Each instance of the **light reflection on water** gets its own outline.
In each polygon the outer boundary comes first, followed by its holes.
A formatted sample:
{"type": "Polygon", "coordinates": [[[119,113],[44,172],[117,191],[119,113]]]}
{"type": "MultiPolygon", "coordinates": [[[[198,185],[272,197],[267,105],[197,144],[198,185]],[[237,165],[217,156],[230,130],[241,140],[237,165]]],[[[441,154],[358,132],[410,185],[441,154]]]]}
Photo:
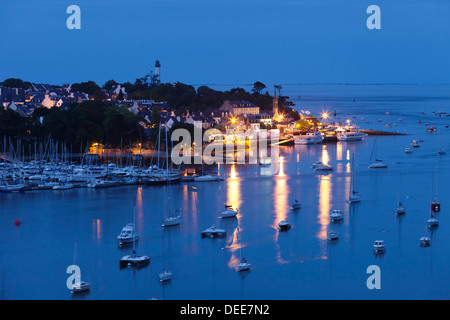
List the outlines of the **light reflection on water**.
{"type": "MultiPolygon", "coordinates": [[[[162,269],[162,236],[161,221],[166,211],[167,187],[133,186],[99,190],[75,189],[57,193],[47,191],[18,194],[0,194],[2,213],[0,217],[0,270],[5,270],[6,280],[0,275],[5,299],[72,299],[66,288],[66,268],[74,261],[74,241],[78,246],[76,262],[93,283],[91,292],[81,299],[148,299],[151,279],[154,295],[168,299],[282,299],[345,298],[367,299],[414,298],[431,299],[448,298],[449,275],[445,266],[449,266],[450,220],[445,199],[441,198],[442,211],[438,216],[440,222],[439,229],[427,230],[425,222],[429,215],[431,175],[437,162],[439,175],[438,184],[440,197],[450,193],[450,159],[448,155],[437,157],[436,153],[441,145],[449,151],[450,132],[443,127],[448,118],[436,118],[427,111],[427,122],[438,124],[439,135],[428,135],[417,121],[418,112],[426,109],[423,103],[408,99],[408,114],[400,114],[404,121],[396,127],[401,131],[408,130],[410,136],[378,137],[378,145],[390,168],[383,171],[372,171],[367,168],[374,139],[353,143],[338,142],[325,145],[281,147],[278,173],[270,176],[262,176],[258,165],[224,165],[221,170],[227,178],[223,182],[187,183],[170,186],[172,208],[182,207],[182,225],[164,231],[165,264],[175,275],[169,286],[159,286],[157,275],[162,269]],[[118,270],[118,259],[130,252],[129,248],[118,248],[116,238],[122,227],[133,219],[133,203],[135,197],[137,226],[141,237],[137,244],[138,252],[152,256],[152,268],[118,270]],[[366,267],[373,264],[379,265],[383,273],[382,291],[376,292],[365,289],[366,267]],[[348,205],[352,159],[355,159],[355,186],[363,198],[360,204],[348,205]],[[225,239],[201,239],[200,232],[213,224],[228,231],[225,239]],[[402,193],[407,213],[400,220],[394,213],[398,198],[398,180],[402,173],[402,193]],[[239,217],[231,219],[217,219],[225,201],[240,209],[239,217]],[[252,271],[244,279],[235,272],[243,248],[243,255],[252,265],[252,271]],[[337,169],[330,174],[317,174],[310,165],[320,159],[337,169]],[[372,251],[373,240],[385,239],[388,246],[386,254],[376,258],[372,251]],[[407,156],[403,151],[413,138],[425,140],[420,148],[407,156]],[[342,209],[345,215],[344,222],[330,223],[329,214],[332,209],[342,209]],[[332,245],[325,240],[329,230],[339,231],[339,241],[332,245]],[[283,220],[292,223],[293,228],[284,234],[277,231],[278,223],[283,220]],[[418,240],[421,236],[432,236],[431,248],[420,248],[418,240]],[[298,197],[303,207],[297,212],[291,212],[290,205],[298,197]],[[12,222],[19,217],[22,225],[16,228],[12,222]]],[[[383,117],[386,105],[383,101],[378,114],[372,107],[365,116],[375,128],[378,117],[383,117]]],[[[392,106],[390,115],[406,111],[392,106]]],[[[346,112],[362,109],[355,102],[346,112]]]]}

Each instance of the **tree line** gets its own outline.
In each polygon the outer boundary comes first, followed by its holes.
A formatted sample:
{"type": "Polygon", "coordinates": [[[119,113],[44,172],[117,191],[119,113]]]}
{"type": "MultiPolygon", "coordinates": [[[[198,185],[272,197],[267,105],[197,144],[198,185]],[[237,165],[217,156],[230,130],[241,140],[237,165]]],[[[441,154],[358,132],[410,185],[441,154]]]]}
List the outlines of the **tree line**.
{"type": "Polygon", "coordinates": [[[101,101],[86,101],[78,104],[74,103],[66,110],[59,108],[36,108],[31,117],[22,117],[17,113],[9,109],[5,110],[0,107],[0,137],[9,137],[18,139],[43,141],[48,137],[52,137],[53,140],[63,142],[76,148],[89,142],[98,142],[113,147],[117,147],[121,145],[128,145],[131,140],[134,144],[137,141],[145,143],[147,139],[144,129],[140,124],[141,121],[146,121],[140,116],[136,115],[128,110],[126,106],[119,106],[109,103],[101,101]]]}

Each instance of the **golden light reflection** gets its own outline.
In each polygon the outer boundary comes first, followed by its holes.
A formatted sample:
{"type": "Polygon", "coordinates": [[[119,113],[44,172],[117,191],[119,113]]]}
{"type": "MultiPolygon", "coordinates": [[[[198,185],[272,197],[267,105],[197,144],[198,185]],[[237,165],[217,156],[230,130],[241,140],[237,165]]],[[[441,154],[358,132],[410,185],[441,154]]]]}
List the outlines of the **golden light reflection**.
{"type": "Polygon", "coordinates": [[[100,219],[94,219],[93,222],[93,226],[94,232],[96,239],[96,240],[100,240],[102,237],[102,224],[100,219]]]}
{"type": "Polygon", "coordinates": [[[323,164],[328,165],[329,159],[329,155],[325,144],[324,146],[323,144],[322,149],[322,158],[321,160],[323,164]]]}
{"type": "Polygon", "coordinates": [[[316,237],[322,240],[326,240],[327,238],[328,227],[330,222],[329,215],[331,208],[330,204],[332,200],[332,184],[330,176],[320,176],[319,189],[319,212],[318,221],[321,227],[316,237]]]}
{"type": "Polygon", "coordinates": [[[229,249],[232,253],[232,254],[227,264],[229,268],[237,268],[235,267],[239,264],[241,257],[241,249],[245,247],[242,243],[238,237],[240,237],[239,227],[238,227],[236,228],[235,228],[231,237],[230,245],[227,245],[226,249],[229,249]]]}
{"type": "MultiPolygon", "coordinates": [[[[230,176],[230,178],[226,180],[227,182],[227,199],[225,200],[227,205],[231,205],[234,209],[239,209],[242,202],[241,198],[240,183],[240,178],[237,177],[236,168],[234,163],[231,167],[230,176]]],[[[240,212],[237,216],[238,220],[240,216],[240,212]]]]}
{"type": "Polygon", "coordinates": [[[346,157],[347,161],[350,161],[351,157],[350,159],[350,151],[351,150],[347,149],[347,156],[346,157]]]}
{"type": "Polygon", "coordinates": [[[346,165],[346,173],[351,173],[351,165],[349,161],[346,165]]]}
{"type": "Polygon", "coordinates": [[[144,211],[143,208],[143,187],[138,187],[136,193],[136,201],[135,206],[136,214],[136,218],[138,226],[143,226],[144,211]]]}
{"type": "Polygon", "coordinates": [[[341,161],[342,159],[342,143],[338,143],[337,145],[336,152],[336,159],[337,161],[341,161]]]}
{"type": "MultiPolygon", "coordinates": [[[[274,222],[272,226],[276,229],[278,228],[278,224],[282,221],[286,219],[288,211],[288,197],[289,191],[287,183],[287,178],[284,173],[284,158],[280,156],[279,166],[280,164],[279,173],[275,178],[275,189],[273,194],[274,198],[275,218],[274,222]]],[[[275,238],[278,239],[278,233],[277,231],[275,238]]]]}

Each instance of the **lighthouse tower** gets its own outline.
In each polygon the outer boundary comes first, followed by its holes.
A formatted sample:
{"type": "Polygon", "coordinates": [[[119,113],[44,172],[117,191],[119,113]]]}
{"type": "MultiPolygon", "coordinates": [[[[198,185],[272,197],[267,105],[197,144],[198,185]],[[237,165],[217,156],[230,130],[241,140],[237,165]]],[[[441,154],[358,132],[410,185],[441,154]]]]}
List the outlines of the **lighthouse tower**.
{"type": "Polygon", "coordinates": [[[154,80],[154,84],[159,85],[160,83],[160,69],[161,67],[159,59],[158,61],[157,59],[155,65],[154,80]]]}
{"type": "Polygon", "coordinates": [[[278,113],[278,105],[277,90],[277,86],[275,86],[275,91],[273,99],[273,118],[275,119],[277,118],[279,114],[278,113]]]}

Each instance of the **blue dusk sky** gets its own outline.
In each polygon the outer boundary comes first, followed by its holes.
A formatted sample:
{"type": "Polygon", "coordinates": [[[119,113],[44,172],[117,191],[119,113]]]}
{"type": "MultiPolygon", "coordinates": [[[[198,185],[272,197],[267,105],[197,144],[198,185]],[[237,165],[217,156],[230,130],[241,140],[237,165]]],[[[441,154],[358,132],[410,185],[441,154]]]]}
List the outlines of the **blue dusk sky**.
{"type": "Polygon", "coordinates": [[[408,83],[427,84],[450,83],[450,0],[197,0],[0,0],[0,81],[12,77],[34,82],[58,84],[93,80],[100,84],[112,78],[120,82],[133,81],[154,69],[155,60],[161,60],[161,77],[163,82],[179,81],[190,84],[245,84],[257,81],[285,84],[300,83],[408,83]],[[67,15],[66,10],[69,5],[78,5],[81,9],[81,30],[69,30],[66,26],[67,15]],[[381,30],[370,30],[366,27],[367,7],[374,4],[381,8],[381,30]]]}

